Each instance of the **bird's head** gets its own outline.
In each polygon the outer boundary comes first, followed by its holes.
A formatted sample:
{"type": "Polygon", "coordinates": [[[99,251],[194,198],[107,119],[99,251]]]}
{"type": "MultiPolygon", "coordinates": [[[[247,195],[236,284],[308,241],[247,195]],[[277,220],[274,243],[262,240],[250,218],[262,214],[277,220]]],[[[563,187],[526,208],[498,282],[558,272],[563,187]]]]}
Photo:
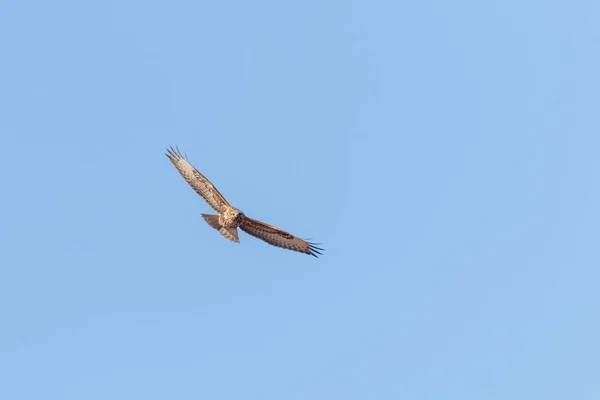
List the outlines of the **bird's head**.
{"type": "Polygon", "coordinates": [[[227,211],[225,211],[226,218],[230,220],[239,220],[243,218],[244,218],[244,214],[238,209],[234,207],[230,207],[227,211]]]}

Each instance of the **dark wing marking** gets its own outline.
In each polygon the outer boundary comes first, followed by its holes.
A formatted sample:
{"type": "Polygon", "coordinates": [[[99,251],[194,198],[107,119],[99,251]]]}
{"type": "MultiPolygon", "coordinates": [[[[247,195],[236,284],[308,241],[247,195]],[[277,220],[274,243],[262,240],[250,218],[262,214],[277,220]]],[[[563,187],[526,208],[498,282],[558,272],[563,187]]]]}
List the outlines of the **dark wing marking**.
{"type": "Polygon", "coordinates": [[[317,247],[315,243],[311,243],[296,237],[278,228],[250,218],[246,217],[244,221],[239,227],[242,230],[247,233],[272,245],[283,248],[311,255],[318,257],[324,249],[317,247]]]}
{"type": "Polygon", "coordinates": [[[212,184],[209,180],[193,167],[181,153],[177,147],[174,150],[171,146],[167,151],[166,155],[189,185],[216,211],[221,213],[224,207],[230,205],[216,188],[212,184]]]}

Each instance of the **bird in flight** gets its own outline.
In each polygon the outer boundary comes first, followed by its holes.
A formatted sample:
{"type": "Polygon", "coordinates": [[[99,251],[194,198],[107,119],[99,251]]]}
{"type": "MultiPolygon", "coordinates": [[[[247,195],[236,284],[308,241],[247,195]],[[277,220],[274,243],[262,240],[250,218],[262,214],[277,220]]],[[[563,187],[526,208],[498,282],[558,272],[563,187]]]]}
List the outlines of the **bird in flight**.
{"type": "Polygon", "coordinates": [[[239,244],[237,227],[245,232],[272,245],[318,257],[323,249],[310,242],[305,241],[278,228],[250,218],[238,209],[230,205],[209,180],[193,167],[177,148],[170,147],[167,151],[166,155],[189,185],[219,214],[201,214],[205,221],[212,227],[217,230],[226,238],[239,244]]]}

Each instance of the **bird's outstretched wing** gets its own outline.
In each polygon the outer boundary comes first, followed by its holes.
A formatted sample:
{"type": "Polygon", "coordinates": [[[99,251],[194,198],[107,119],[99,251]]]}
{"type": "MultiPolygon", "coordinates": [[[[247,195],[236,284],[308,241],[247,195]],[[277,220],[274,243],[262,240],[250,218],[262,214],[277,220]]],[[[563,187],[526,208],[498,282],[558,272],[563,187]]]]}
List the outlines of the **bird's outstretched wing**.
{"type": "Polygon", "coordinates": [[[189,185],[216,211],[220,213],[222,212],[224,207],[230,205],[216,188],[212,184],[209,180],[193,167],[181,153],[177,147],[174,150],[171,146],[167,151],[166,155],[189,185]]]}
{"type": "Polygon", "coordinates": [[[317,247],[315,243],[311,243],[296,237],[278,228],[250,218],[246,217],[243,223],[238,227],[245,232],[270,244],[279,247],[315,256],[321,255],[322,248],[317,247]]]}

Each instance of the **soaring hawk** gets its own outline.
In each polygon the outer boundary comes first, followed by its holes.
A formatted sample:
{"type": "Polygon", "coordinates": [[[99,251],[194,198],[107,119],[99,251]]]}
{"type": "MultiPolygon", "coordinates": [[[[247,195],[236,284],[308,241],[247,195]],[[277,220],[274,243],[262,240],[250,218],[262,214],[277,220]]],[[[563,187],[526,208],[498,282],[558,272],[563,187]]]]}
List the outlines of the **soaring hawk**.
{"type": "Polygon", "coordinates": [[[249,234],[272,245],[318,257],[323,249],[318,247],[313,243],[298,238],[278,228],[250,218],[238,209],[230,205],[209,180],[193,167],[177,148],[170,147],[167,151],[166,155],[189,185],[219,214],[215,215],[201,214],[205,221],[212,227],[216,229],[227,239],[239,243],[237,227],[249,234]]]}

